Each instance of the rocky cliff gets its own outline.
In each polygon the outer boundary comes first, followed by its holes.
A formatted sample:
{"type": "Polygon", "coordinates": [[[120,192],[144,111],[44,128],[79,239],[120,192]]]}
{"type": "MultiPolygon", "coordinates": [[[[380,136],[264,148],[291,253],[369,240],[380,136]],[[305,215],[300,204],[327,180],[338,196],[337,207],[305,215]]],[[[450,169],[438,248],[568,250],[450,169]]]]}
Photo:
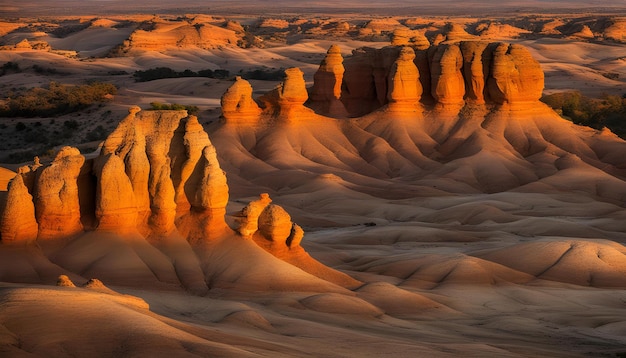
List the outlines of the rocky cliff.
{"type": "MultiPolygon", "coordinates": [[[[254,209],[255,203],[250,204],[247,216],[249,224],[235,233],[227,224],[225,218],[229,192],[226,176],[218,161],[216,149],[195,116],[188,116],[185,111],[142,111],[137,107],[131,107],[128,114],[104,142],[98,156],[86,158],[76,148],[63,147],[51,163],[43,165],[37,163],[21,168],[9,184],[7,194],[0,197],[0,250],[13,250],[13,255],[32,265],[33,278],[23,272],[15,276],[13,270],[0,265],[0,278],[7,281],[20,281],[27,277],[29,281],[38,282],[48,280],[36,274],[39,266],[53,266],[55,273],[68,274],[81,281],[80,274],[96,277],[113,284],[142,285],[181,285],[193,293],[204,294],[211,284],[235,286],[250,275],[266,272],[269,278],[277,266],[293,264],[301,268],[292,267],[293,275],[271,281],[272,287],[298,289],[328,286],[333,290],[342,290],[327,281],[342,285],[357,285],[358,281],[324,266],[309,256],[299,244],[305,234],[278,205],[254,209]],[[252,271],[244,264],[234,265],[230,260],[214,261],[214,255],[222,255],[222,249],[237,256],[238,249],[242,251],[238,259],[247,262],[246,256],[256,259],[263,268],[252,271]],[[223,267],[230,267],[227,273],[223,267]]],[[[278,98],[281,102],[302,106],[306,92],[291,91],[287,85],[278,98]]],[[[258,289],[270,283],[262,280],[254,283],[258,289]]],[[[236,101],[232,101],[234,107],[241,108],[236,101]]]]}
{"type": "Polygon", "coordinates": [[[269,118],[290,122],[306,120],[312,116],[312,110],[321,115],[336,118],[360,117],[379,109],[389,112],[411,114],[420,118],[422,111],[446,112],[450,115],[457,115],[464,106],[495,106],[501,108],[528,108],[539,101],[544,87],[544,74],[539,64],[523,46],[504,43],[492,43],[480,41],[445,42],[439,45],[426,47],[420,42],[414,42],[408,46],[390,46],[379,49],[361,48],[353,51],[352,55],[344,59],[338,45],[331,46],[314,76],[314,83],[307,93],[302,72],[296,68],[287,69],[284,81],[275,89],[259,98],[262,111],[252,97],[252,88],[248,82],[238,77],[222,98],[222,111],[227,123],[254,123],[269,118]]]}

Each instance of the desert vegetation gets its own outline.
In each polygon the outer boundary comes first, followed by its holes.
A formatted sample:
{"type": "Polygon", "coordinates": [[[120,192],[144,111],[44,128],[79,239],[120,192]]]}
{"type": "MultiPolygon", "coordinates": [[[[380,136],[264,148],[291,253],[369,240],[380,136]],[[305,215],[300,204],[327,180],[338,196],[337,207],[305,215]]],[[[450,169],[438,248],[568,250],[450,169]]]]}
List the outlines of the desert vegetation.
{"type": "Polygon", "coordinates": [[[149,110],[186,110],[190,114],[196,114],[199,112],[199,108],[194,105],[184,105],[176,103],[168,104],[170,103],[151,102],[149,110]]]}
{"type": "Polygon", "coordinates": [[[145,70],[139,70],[134,72],[133,76],[137,82],[144,82],[168,78],[197,77],[201,77],[221,79],[225,79],[230,76],[230,72],[227,70],[222,70],[220,69],[216,70],[206,69],[195,72],[188,69],[181,71],[176,71],[168,67],[158,67],[156,68],[152,68],[145,70]]]}
{"type": "Polygon", "coordinates": [[[47,117],[66,114],[84,109],[94,104],[109,101],[113,95],[117,94],[117,88],[112,84],[100,82],[95,82],[88,84],[75,86],[67,85],[56,82],[50,82],[47,86],[41,87],[34,87],[29,89],[9,91],[0,103],[0,116],[5,117],[47,117]]]}
{"type": "Polygon", "coordinates": [[[541,100],[561,114],[564,118],[568,119],[577,124],[588,126],[597,129],[602,129],[605,127],[621,137],[626,139],[626,92],[623,96],[613,95],[604,95],[600,98],[592,98],[584,95],[577,91],[563,92],[543,96],[541,100]]]}

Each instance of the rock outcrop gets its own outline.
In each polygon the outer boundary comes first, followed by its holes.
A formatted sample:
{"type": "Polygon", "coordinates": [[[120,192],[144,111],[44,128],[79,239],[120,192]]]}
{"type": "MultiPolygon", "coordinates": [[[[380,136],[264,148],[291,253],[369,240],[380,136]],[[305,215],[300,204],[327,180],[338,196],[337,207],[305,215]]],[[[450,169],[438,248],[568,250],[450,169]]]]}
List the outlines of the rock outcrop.
{"type": "Polygon", "coordinates": [[[391,68],[389,76],[388,93],[389,109],[396,111],[416,111],[420,106],[419,102],[422,94],[422,88],[419,79],[419,71],[414,63],[415,55],[414,50],[409,47],[403,47],[391,68]]]}
{"type": "MultiPolygon", "coordinates": [[[[80,275],[96,276],[114,284],[163,286],[180,285],[195,294],[205,295],[214,280],[230,287],[245,275],[245,283],[256,274],[243,265],[237,265],[239,273],[231,276],[220,269],[212,270],[212,258],[230,254],[235,247],[244,251],[243,256],[264,263],[266,272],[278,267],[288,267],[281,277],[269,283],[257,282],[260,287],[285,287],[310,290],[314,287],[331,287],[336,290],[344,290],[332,283],[348,286],[356,285],[356,281],[315,261],[300,246],[304,232],[281,207],[274,205],[266,194],[246,208],[239,231],[240,237],[225,222],[229,193],[226,175],[218,162],[216,149],[196,117],[187,115],[186,111],[142,111],[137,107],[131,107],[128,114],[104,142],[99,155],[86,160],[75,147],[63,147],[51,163],[43,165],[37,161],[32,165],[22,167],[10,182],[7,193],[0,196],[0,255],[15,252],[33,262],[33,271],[43,280],[37,270],[41,267],[53,267],[56,275],[61,272],[75,279],[81,279],[80,275]],[[297,283],[297,277],[310,277],[310,282],[297,283]]],[[[276,103],[278,109],[293,111],[302,110],[306,95],[301,71],[290,70],[276,103]]],[[[5,280],[20,280],[24,275],[15,277],[14,270],[2,271],[0,266],[0,276],[5,280]]],[[[70,280],[61,279],[59,284],[70,286],[70,280]]],[[[221,262],[217,266],[232,264],[221,262]]]]}
{"type": "Polygon", "coordinates": [[[286,69],[284,81],[271,91],[260,98],[264,105],[264,113],[271,115],[283,120],[289,121],[305,119],[306,117],[312,115],[313,111],[303,105],[309,99],[303,72],[297,67],[286,69]]]}
{"type": "Polygon", "coordinates": [[[251,238],[253,234],[258,231],[258,223],[259,217],[263,211],[272,201],[267,193],[261,194],[259,199],[251,202],[245,207],[241,210],[239,217],[239,225],[237,230],[242,237],[247,238],[251,238]]]}
{"type": "Polygon", "coordinates": [[[234,82],[221,97],[221,101],[222,115],[227,123],[254,123],[258,118],[261,112],[261,110],[252,97],[253,89],[249,82],[237,76],[234,82]]]}
{"type": "Polygon", "coordinates": [[[25,184],[21,175],[17,175],[9,182],[8,189],[8,194],[6,202],[6,209],[0,214],[0,238],[2,244],[23,244],[32,242],[37,239],[38,231],[38,225],[35,216],[35,209],[32,197],[25,184]]]}
{"type": "Polygon", "coordinates": [[[445,107],[461,107],[464,101],[465,89],[465,82],[461,69],[463,65],[463,57],[460,49],[458,45],[446,45],[437,46],[433,51],[430,63],[431,77],[431,93],[437,103],[445,107]]]}
{"type": "Polygon", "coordinates": [[[336,117],[343,117],[347,116],[347,112],[341,100],[342,84],[344,71],[343,60],[339,46],[332,44],[314,76],[314,84],[310,92],[310,97],[309,106],[321,114],[336,117]]]}
{"type": "MultiPolygon", "coordinates": [[[[419,113],[435,110],[440,114],[456,116],[465,105],[479,106],[496,105],[503,109],[521,108],[539,100],[544,86],[543,73],[539,64],[523,46],[504,43],[479,41],[451,41],[435,46],[430,46],[407,39],[414,31],[401,27],[394,32],[401,38],[395,42],[409,44],[404,46],[390,46],[379,49],[361,48],[354,50],[351,56],[344,59],[336,45],[331,46],[314,76],[314,82],[308,98],[302,71],[296,68],[286,70],[285,80],[273,90],[259,98],[263,108],[261,115],[252,97],[252,89],[247,81],[237,79],[222,98],[222,110],[226,123],[256,123],[264,117],[284,122],[295,122],[312,118],[313,112],[333,118],[361,117],[383,107],[387,110],[398,113],[419,113]]],[[[459,33],[459,27],[450,26],[452,33],[459,33]]]]}
{"type": "Polygon", "coordinates": [[[66,275],[60,275],[57,280],[56,286],[63,287],[76,287],[76,286],[72,280],[66,275]]]}
{"type": "Polygon", "coordinates": [[[126,175],[124,162],[116,155],[111,153],[95,159],[94,168],[94,172],[97,178],[97,183],[95,201],[95,216],[98,223],[98,230],[104,231],[109,230],[119,232],[134,231],[137,225],[137,220],[138,212],[132,184],[128,176],[126,175]]]}
{"type": "Polygon", "coordinates": [[[78,177],[85,162],[85,159],[77,148],[65,147],[59,151],[51,164],[41,168],[35,184],[33,197],[35,208],[35,212],[39,228],[38,238],[41,240],[71,237],[83,231],[79,198],[78,177]]]}
{"type": "Polygon", "coordinates": [[[185,49],[189,48],[212,49],[230,45],[235,46],[242,41],[243,34],[231,29],[219,27],[212,24],[199,21],[168,21],[156,18],[142,24],[139,28],[132,33],[124,43],[112,52],[118,54],[131,53],[134,51],[161,51],[171,49],[185,49]]]}
{"type": "Polygon", "coordinates": [[[342,286],[355,287],[361,283],[344,274],[327,267],[311,257],[300,245],[304,235],[304,230],[297,224],[291,221],[291,217],[281,206],[274,204],[267,193],[260,195],[259,199],[251,202],[241,210],[237,217],[239,225],[237,230],[241,236],[254,242],[259,246],[276,257],[293,265],[309,273],[342,286]]]}
{"type": "Polygon", "coordinates": [[[490,97],[496,104],[512,104],[538,101],[541,97],[544,85],[544,75],[539,63],[535,60],[527,49],[520,45],[501,43],[493,50],[491,70],[487,81],[487,85],[490,97]]]}
{"type": "Polygon", "coordinates": [[[458,43],[448,43],[430,47],[426,51],[410,45],[416,55],[412,61],[417,69],[417,76],[410,63],[401,59],[411,55],[400,47],[394,46],[376,50],[367,48],[355,50],[352,56],[345,59],[344,63],[345,71],[343,78],[341,98],[351,118],[361,116],[395,101],[394,97],[415,97],[415,86],[407,84],[416,82],[418,87],[424,88],[419,99],[427,111],[432,107],[456,113],[466,104],[527,106],[529,102],[539,101],[544,84],[543,73],[539,64],[523,46],[503,43],[492,43],[481,41],[462,41],[458,43]],[[392,82],[404,84],[401,88],[387,88],[392,82]],[[404,63],[403,68],[412,70],[397,71],[398,63],[404,63]],[[385,81],[385,85],[378,79],[382,77],[385,81]],[[380,93],[384,90],[386,95],[381,97],[380,93]]]}
{"type": "MultiPolygon", "coordinates": [[[[489,76],[491,56],[485,56],[485,50],[490,43],[479,41],[466,42],[462,42],[460,46],[463,58],[463,77],[465,82],[466,96],[466,101],[472,103],[481,104],[485,104],[485,91],[486,85],[485,81],[489,76]]],[[[491,55],[488,51],[486,54],[491,55]]]]}

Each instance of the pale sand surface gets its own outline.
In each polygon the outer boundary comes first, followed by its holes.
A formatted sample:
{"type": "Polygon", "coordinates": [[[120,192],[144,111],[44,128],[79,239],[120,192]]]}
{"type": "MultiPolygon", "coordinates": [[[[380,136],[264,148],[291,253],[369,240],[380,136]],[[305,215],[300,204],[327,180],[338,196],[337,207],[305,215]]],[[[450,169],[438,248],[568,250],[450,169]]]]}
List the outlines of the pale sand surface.
{"type": "MultiPolygon", "coordinates": [[[[77,284],[93,277],[127,282],[111,289],[143,299],[93,292],[86,289],[3,283],[0,287],[0,356],[210,356],[461,357],[546,357],[613,356],[626,353],[626,225],[623,141],[588,129],[577,128],[551,114],[508,127],[505,136],[485,122],[448,138],[437,137],[426,123],[385,122],[370,116],[349,131],[328,121],[269,131],[223,127],[217,122],[220,96],[232,82],[205,78],[179,78],[137,83],[127,76],[109,76],[107,71],[129,71],[165,66],[178,70],[227,69],[233,74],[242,69],[300,66],[309,82],[331,40],[308,40],[287,46],[246,50],[238,48],[151,52],[132,57],[70,59],[58,54],[33,51],[0,51],[0,63],[11,61],[63,69],[63,82],[80,83],[85,77],[117,81],[123,88],[113,103],[79,118],[93,128],[102,112],[110,109],[118,122],[131,104],[147,107],[153,101],[198,105],[203,111],[201,116],[218,151],[231,190],[230,214],[266,191],[307,231],[302,244],[313,257],[366,283],[351,292],[274,259],[250,242],[218,241],[205,269],[216,274],[208,279],[233,288],[212,289],[206,297],[191,296],[171,284],[177,276],[165,255],[145,242],[85,235],[60,252],[44,247],[56,265],[37,252],[3,251],[3,278],[20,276],[21,282],[54,282],[59,274],[69,274],[77,284]],[[426,157],[433,135],[448,160],[435,164],[426,157]],[[373,141],[369,152],[359,152],[357,144],[385,134],[385,141],[373,141]],[[512,149],[512,143],[531,148],[524,157],[512,149]],[[109,267],[125,268],[110,273],[109,267]]],[[[625,46],[557,39],[522,40],[546,71],[546,93],[575,88],[589,95],[620,94],[626,91],[625,46]],[[616,81],[600,75],[604,70],[621,74],[616,81]]],[[[103,27],[48,42],[59,49],[80,50],[86,58],[112,48],[127,33],[103,27]]],[[[50,79],[31,72],[4,76],[1,83],[16,87],[41,85],[50,79]]],[[[340,41],[344,56],[359,46],[383,47],[387,42],[340,41]]],[[[277,82],[251,80],[256,96],[274,87],[277,82]]],[[[0,192],[13,172],[0,170],[0,192]]]]}

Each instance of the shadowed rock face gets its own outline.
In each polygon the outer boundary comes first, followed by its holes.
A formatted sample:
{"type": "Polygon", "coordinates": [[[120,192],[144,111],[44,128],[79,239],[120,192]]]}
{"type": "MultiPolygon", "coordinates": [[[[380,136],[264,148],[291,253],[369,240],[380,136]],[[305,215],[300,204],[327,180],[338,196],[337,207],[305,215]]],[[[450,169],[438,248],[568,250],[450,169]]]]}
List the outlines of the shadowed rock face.
{"type": "Polygon", "coordinates": [[[343,66],[343,59],[340,48],[336,45],[332,45],[329,49],[317,72],[314,74],[314,84],[310,91],[310,98],[308,105],[318,113],[325,114],[335,117],[346,117],[348,114],[343,103],[341,101],[342,83],[345,70],[343,66]]]}

